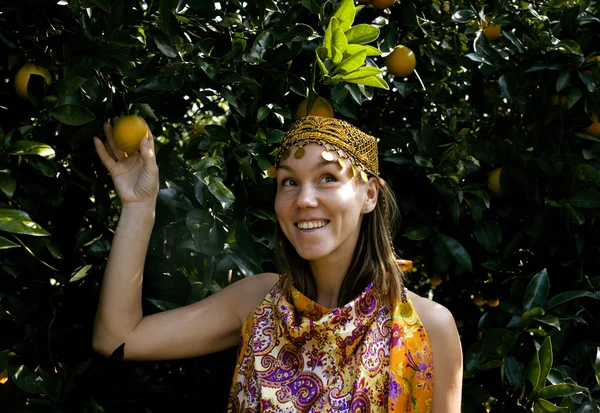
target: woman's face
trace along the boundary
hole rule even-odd
[[[346,161],[346,165],[343,169],[339,163],[324,160],[321,154],[325,148],[316,144],[304,145],[305,155],[297,160],[294,155],[298,147],[292,147],[291,155],[280,163],[277,170],[277,190],[275,202],[275,212],[283,232],[301,257],[311,261],[326,258],[350,260],[358,240],[363,215],[372,211],[377,199],[377,187],[375,178],[371,178],[368,183],[353,178],[350,163]]]

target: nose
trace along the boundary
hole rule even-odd
[[[299,189],[297,195],[296,201],[297,207],[302,208],[313,208],[318,206],[318,202],[316,190],[313,186],[309,185],[302,185]]]

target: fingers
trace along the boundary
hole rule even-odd
[[[96,151],[101,161],[108,171],[112,170],[116,164],[115,160],[110,156],[103,143],[98,137],[94,137],[94,143]]]
[[[104,122],[104,131],[107,138],[107,141],[117,161],[119,161],[125,159],[125,157],[124,152],[117,147],[115,143],[113,138],[112,127],[108,122]]]

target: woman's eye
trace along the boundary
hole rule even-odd
[[[281,185],[282,187],[289,186],[293,186],[297,183],[291,179],[287,178],[282,180]]]
[[[338,180],[332,175],[328,174],[323,176],[322,181],[323,182],[327,183],[328,182],[335,182]]]

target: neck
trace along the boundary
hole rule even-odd
[[[323,307],[331,309],[337,308],[342,284],[350,266],[354,252],[353,250],[346,254],[332,254],[319,260],[310,261],[309,263],[315,283],[316,291],[316,302]]]

